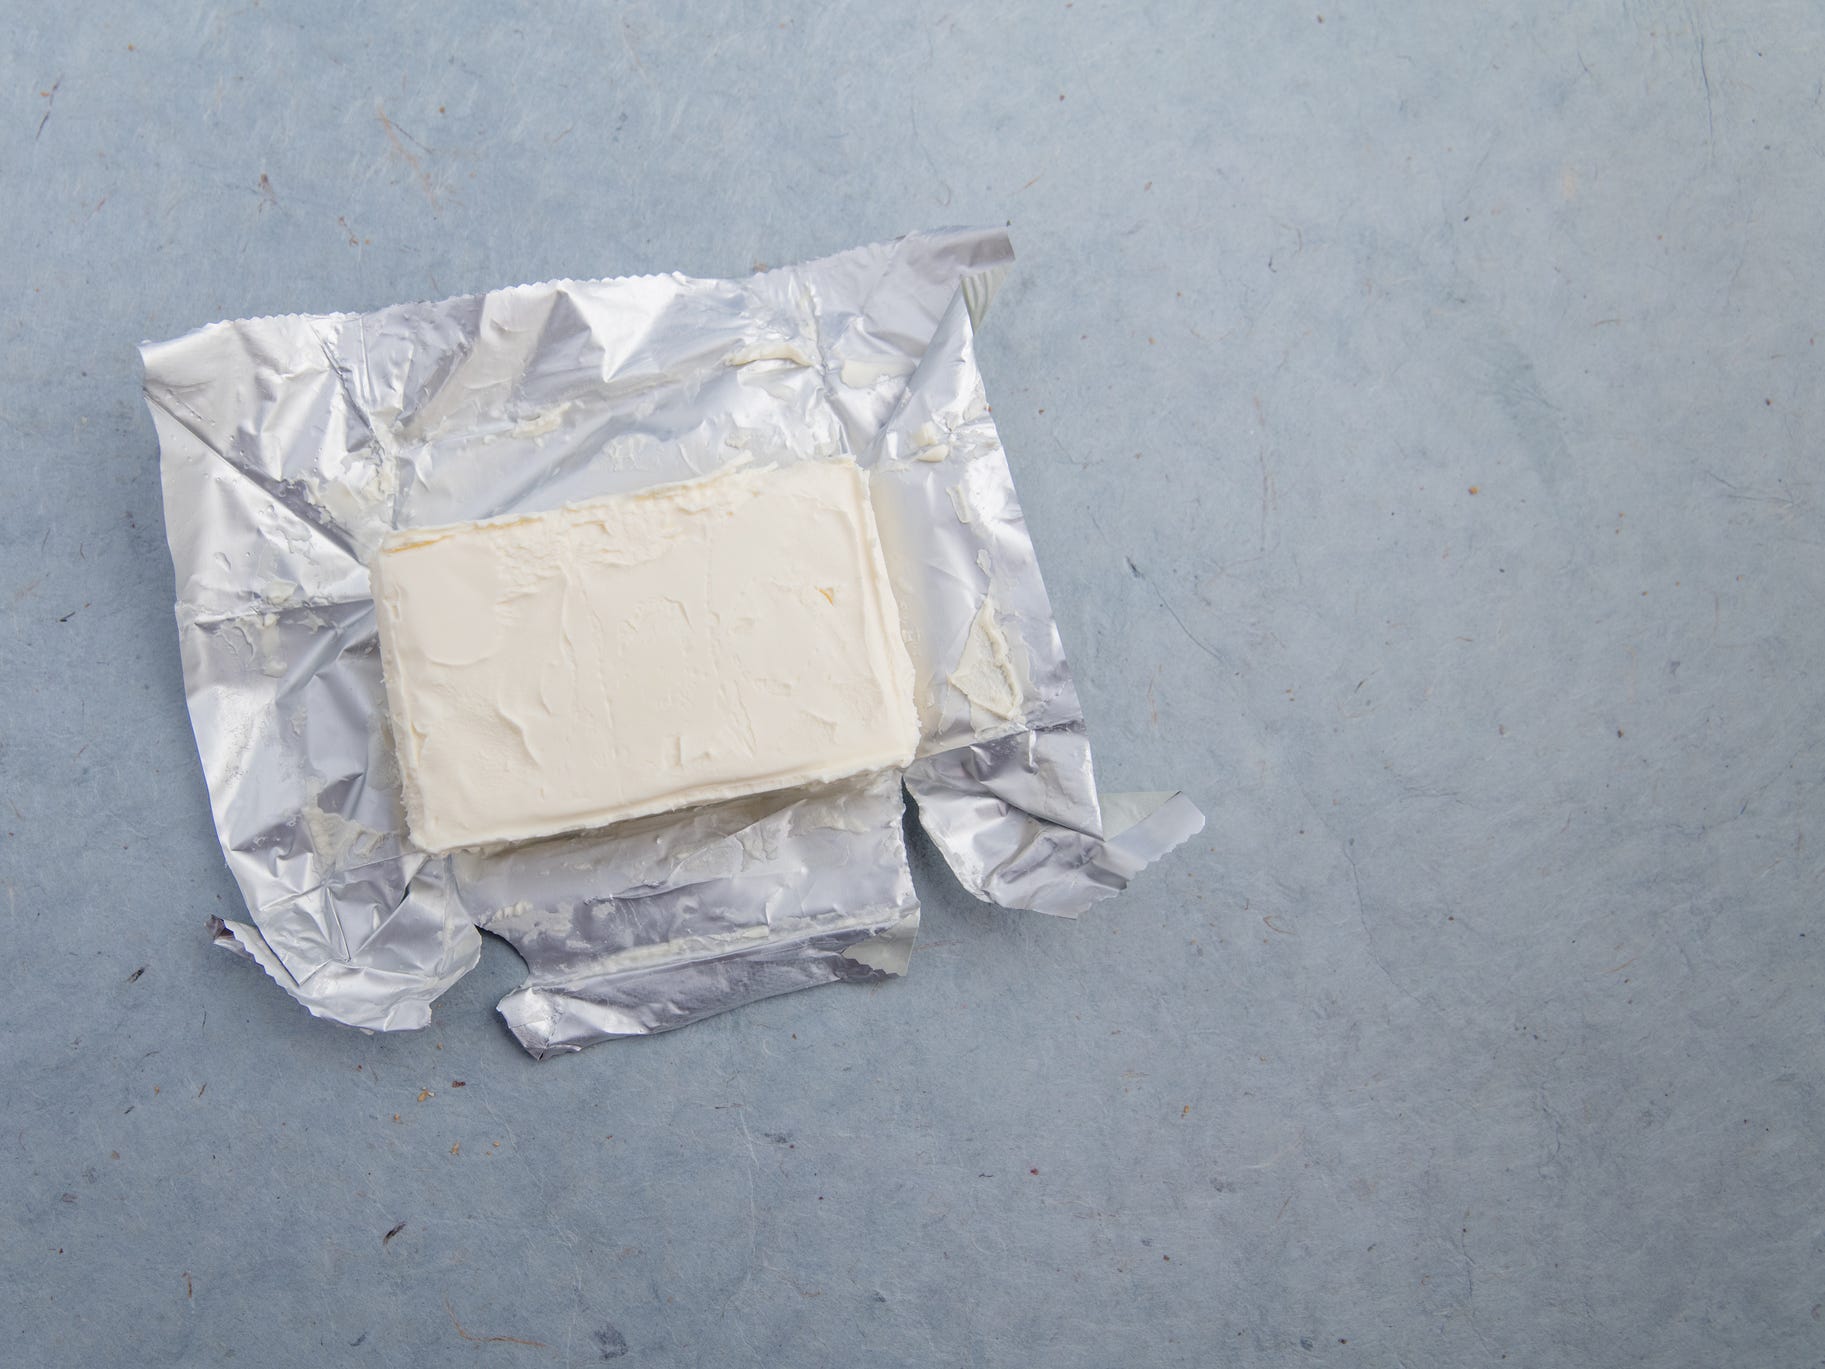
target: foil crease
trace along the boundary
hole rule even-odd
[[[314,1014],[370,1030],[423,1027],[435,999],[478,961],[481,927],[515,943],[530,976],[500,1007],[513,1033],[535,1056],[667,1028],[793,987],[901,974],[917,928],[896,776],[744,801],[523,846],[428,857],[405,835],[365,563],[389,530],[528,511],[706,474],[742,455],[779,462],[847,455],[874,469],[874,498],[918,676],[923,746],[906,778],[924,826],[972,893],[999,903],[1073,914],[1197,829],[1203,820],[1182,796],[1119,801],[1139,821],[1107,834],[1078,702],[974,357],[974,331],[1012,259],[999,230],[923,233],[734,281],[661,276],[533,285],[367,313],[236,320],[143,348],[147,397],[158,432],[186,690],[219,837],[250,914],[222,925],[218,942],[249,957]]]

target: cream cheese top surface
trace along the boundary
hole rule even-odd
[[[730,466],[703,479],[529,515],[395,533],[385,540],[372,568],[383,664],[412,835],[428,851],[528,839],[707,802],[906,764],[919,741],[912,672],[876,533],[865,473],[845,459],[769,467]]]

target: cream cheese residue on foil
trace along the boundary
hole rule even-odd
[[[986,597],[972,623],[957,668],[948,675],[949,682],[969,699],[970,705],[1009,722],[1019,717],[1022,689],[1011,654],[1008,636],[997,622],[994,599]]]
[[[565,415],[572,405],[564,403],[521,421],[507,434],[511,440],[524,440],[542,437],[557,431],[563,423]]]
[[[948,495],[957,519],[961,523],[967,525],[975,522],[975,513],[963,484],[949,486]]]
[[[764,361],[776,360],[789,362],[801,367],[811,368],[816,365],[815,360],[796,342],[786,339],[773,338],[753,343],[739,348],[724,358],[725,364],[732,367],[741,367]]]
[[[396,467],[389,454],[376,451],[373,459],[350,461],[341,472],[305,478],[304,484],[312,500],[342,528],[354,546],[357,556],[364,559],[372,553],[391,526],[392,507],[397,490]]]
[[[322,797],[320,793],[301,813],[313,849],[329,868],[338,869],[356,866],[373,857],[387,839],[388,834],[376,831],[322,806]]]
[[[866,475],[851,461],[802,461],[777,470],[736,461],[711,476],[539,514],[397,533],[387,539],[373,567],[381,646],[412,834],[428,850],[520,840],[906,764],[918,743],[912,676],[874,526]]]
[[[258,649],[263,673],[270,677],[281,678],[286,674],[287,665],[283,655],[283,640],[278,628],[278,614],[269,611],[261,615],[258,637]]]
[[[886,380],[903,378],[914,369],[913,362],[904,358],[848,359],[841,364],[840,375],[843,384],[853,389],[870,389]]]

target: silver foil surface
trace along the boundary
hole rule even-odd
[[[513,1034],[536,1056],[672,1027],[791,988],[903,973],[919,921],[901,833],[902,777],[932,838],[976,897],[1071,916],[1199,829],[1203,818],[1182,795],[1098,796],[1077,698],[974,358],[974,331],[1012,258],[1005,234],[989,230],[928,232],[733,281],[661,276],[533,285],[370,313],[235,320],[143,348],[146,396],[157,428],[187,697],[222,847],[249,910],[219,933],[314,1014],[369,1030],[424,1027],[435,999],[478,961],[481,927],[509,939],[527,960],[530,978],[499,1006]],[[405,831],[365,564],[389,530],[530,511],[710,473],[738,456],[779,463],[840,455],[872,468],[873,497],[918,679],[923,746],[908,772],[715,805],[575,836],[436,857],[414,849]]]

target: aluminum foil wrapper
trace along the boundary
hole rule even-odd
[[[531,973],[500,1009],[519,1041],[535,1056],[678,1026],[757,998],[811,985],[900,974],[919,922],[901,831],[903,778],[926,829],[972,894],[1007,906],[1074,915],[1200,828],[1203,817],[1179,794],[1098,796],[1076,694],[976,366],[973,334],[1012,258],[1001,231],[928,232],[733,281],[664,276],[534,285],[368,313],[237,320],[143,348],[146,396],[157,428],[187,696],[222,847],[249,910],[218,933],[315,1014],[369,1030],[423,1027],[436,997],[477,963],[482,927],[514,943]],[[531,511],[705,474],[742,455],[779,462],[847,455],[870,467],[878,520],[918,677],[923,746],[907,772],[720,804],[574,836],[437,857],[415,849],[405,831],[365,564],[389,530]]]

